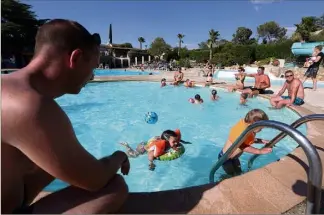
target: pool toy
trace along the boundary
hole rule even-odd
[[[183,145],[179,145],[181,146],[177,147],[177,150],[173,149],[169,149],[167,152],[162,155],[158,157],[157,156],[157,160],[164,161],[169,161],[174,160],[180,157],[184,154],[185,150],[185,147]],[[150,144],[150,143],[160,137],[153,137],[147,141],[146,145]]]
[[[154,112],[148,112],[145,114],[145,118],[144,119],[146,123],[151,124],[155,124],[158,120],[158,115]]]

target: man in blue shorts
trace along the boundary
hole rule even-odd
[[[285,106],[289,106],[294,105],[299,106],[303,104],[304,104],[304,90],[302,82],[297,78],[295,78],[293,73],[291,70],[287,70],[285,73],[286,82],[284,84],[282,88],[277,94],[270,99],[270,102],[273,107],[279,109]],[[287,89],[288,91],[288,96],[282,96],[282,95],[286,90]]]

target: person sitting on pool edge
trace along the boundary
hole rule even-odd
[[[155,169],[155,164],[153,163],[154,159],[155,159],[164,154],[171,148],[175,150],[177,150],[181,143],[186,144],[192,144],[189,142],[185,141],[181,139],[181,133],[179,129],[174,130],[176,131],[169,130],[165,130],[161,135],[162,136],[157,136],[151,139],[148,143],[144,142],[140,143],[134,151],[127,143],[119,143],[122,145],[126,147],[128,156],[134,158],[147,152],[148,152],[149,167],[150,171]]]
[[[235,150],[222,165],[223,168],[227,174],[233,176],[238,175],[242,173],[241,167],[239,159],[243,152],[247,152],[253,154],[267,154],[273,151],[271,148],[258,149],[251,146],[254,143],[258,143],[267,144],[269,141],[261,139],[255,137],[257,133],[263,129],[259,128],[253,132],[248,135],[244,140],[240,147]],[[218,159],[220,159],[232,145],[237,139],[245,130],[248,126],[256,122],[263,120],[269,120],[267,114],[263,111],[259,109],[253,109],[247,113],[244,119],[242,119],[231,128],[228,139],[225,144],[223,148],[218,155]]]
[[[162,78],[161,81],[161,87],[163,87],[167,85],[166,83],[166,79],[164,78]]]
[[[217,94],[217,90],[213,89],[211,92],[211,96],[210,97],[212,101],[218,100],[219,98],[219,96]]]
[[[196,94],[194,98],[195,99],[191,98],[190,97],[189,102],[195,104],[202,104],[204,102],[200,95],[198,94]]]
[[[180,84],[182,82],[184,75],[185,74],[181,71],[181,67],[180,66],[177,72],[175,72],[174,76],[174,80],[173,85],[175,85],[175,86]]]
[[[191,81],[188,79],[187,78],[184,84],[186,88],[187,87],[188,88],[189,87],[190,88],[194,87],[195,84],[194,81]]]
[[[247,100],[248,96],[248,94],[246,93],[242,93],[240,96],[240,105],[246,105]]]
[[[302,83],[299,79],[294,77],[293,71],[289,70],[288,69],[285,73],[286,82],[284,84],[282,88],[277,94],[270,99],[270,102],[273,108],[279,109],[285,106],[289,106],[294,105],[299,106],[304,104],[304,96],[305,96],[304,92],[304,88]],[[288,91],[288,96],[282,96],[282,95],[286,90],[287,89]]]

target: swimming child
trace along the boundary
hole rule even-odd
[[[194,87],[194,82],[189,80],[190,79],[187,79],[184,84],[187,88],[189,87],[190,88]]]
[[[248,96],[248,94],[246,93],[242,93],[240,96],[240,105],[246,105],[247,100]]]
[[[194,98],[195,99],[191,98],[189,100],[190,103],[198,104],[202,104],[204,102],[202,98],[201,98],[199,94],[196,94]]]
[[[166,83],[166,79],[164,78],[162,78],[161,81],[161,87],[163,87],[167,85]]]
[[[186,144],[192,144],[189,142],[185,141],[181,139],[181,133],[179,129],[177,129],[174,131],[170,130],[166,130],[159,136],[154,137],[149,143],[143,142],[139,144],[138,145],[135,151],[126,143],[119,143],[122,145],[126,147],[128,156],[134,158],[147,152],[148,153],[149,167],[150,171],[155,169],[155,165],[153,162],[153,160],[164,154],[170,149],[178,150],[178,147],[181,146],[181,143]]]
[[[269,141],[261,139],[255,137],[257,133],[263,129],[260,128],[249,134],[244,140],[241,146],[234,151],[229,157],[228,160],[223,163],[223,168],[228,175],[237,175],[242,173],[241,167],[239,159],[243,152],[254,154],[267,154],[273,151],[271,148],[258,149],[251,146],[254,143],[258,143],[267,144]],[[220,159],[232,145],[236,140],[244,131],[248,126],[258,121],[264,120],[268,120],[267,114],[263,111],[259,109],[253,109],[247,113],[244,119],[239,120],[239,122],[231,128],[228,139],[225,144],[218,156],[218,159]]]
[[[218,100],[219,98],[219,96],[217,94],[217,90],[213,89],[211,92],[211,96],[210,97],[212,101]]]

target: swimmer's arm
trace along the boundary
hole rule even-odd
[[[154,150],[152,150],[148,152],[148,159],[150,162],[151,163],[152,163],[155,157],[154,154]]]
[[[25,108],[21,109],[20,113],[16,113],[19,117],[19,121],[11,127],[15,135],[10,142],[31,159],[34,163],[54,177],[62,180],[74,186],[82,188],[89,191],[96,191],[102,188],[112,179],[127,157],[123,152],[116,152],[109,157],[99,160],[94,157],[86,150],[82,146],[77,139],[69,119],[56,102],[50,99],[30,99],[25,102]]]

